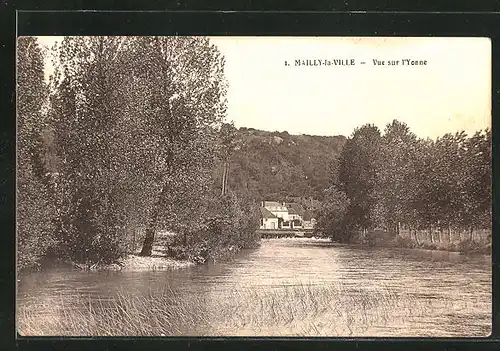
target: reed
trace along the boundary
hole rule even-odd
[[[401,326],[423,317],[436,307],[433,301],[423,303],[416,300],[409,294],[392,290],[388,288],[373,290],[360,289],[355,291],[339,284],[285,284],[275,287],[256,287],[220,289],[202,293],[182,294],[168,288],[161,290],[152,290],[143,296],[132,295],[124,291],[119,291],[110,299],[93,299],[83,296],[77,300],[61,297],[44,304],[33,301],[24,303],[17,311],[18,330],[21,335],[110,336],[237,335],[343,336],[369,335],[374,330],[392,324]],[[445,310],[452,306],[439,306]]]

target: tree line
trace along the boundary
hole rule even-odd
[[[481,130],[470,136],[463,132],[445,135],[434,140],[418,138],[405,124],[395,120],[386,126],[383,135],[376,126],[368,124],[356,129],[348,139],[342,151],[339,163],[329,187],[325,192],[325,197],[318,215],[318,231],[326,234],[336,241],[348,242],[361,233],[365,233],[369,230],[378,229],[399,234],[403,227],[413,233],[418,230],[458,230],[491,229],[491,162],[492,158],[491,130]]]
[[[142,226],[145,234],[140,255],[151,255],[156,231],[163,228],[177,233],[175,255],[184,258],[204,260],[234,246],[238,248],[255,244],[258,218],[256,205],[246,196],[235,191],[221,191],[220,168],[229,163],[233,143],[224,122],[226,110],[224,67],[224,57],[205,37],[66,37],[47,52],[43,51],[35,37],[21,37],[17,44],[17,213],[18,267],[23,268],[36,265],[47,258],[86,263],[111,263],[130,249],[131,232]],[[44,55],[51,55],[54,71],[47,83],[44,76]]]

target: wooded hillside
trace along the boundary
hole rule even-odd
[[[346,139],[344,136],[325,136],[291,135],[286,132],[269,132],[243,127],[236,131],[236,148],[231,158],[228,181],[229,188],[235,191],[247,193],[250,197],[260,201],[265,200],[284,201],[293,197],[306,197],[321,200],[324,191],[332,181],[332,175],[338,172],[332,172],[332,167],[337,167],[339,156]]]

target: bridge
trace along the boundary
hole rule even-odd
[[[258,229],[256,232],[260,234],[261,238],[283,238],[304,237],[311,238],[313,235],[313,229]]]

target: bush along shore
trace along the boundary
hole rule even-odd
[[[36,263],[20,271],[39,270],[55,267],[65,267],[85,271],[156,271],[188,268],[195,265],[230,260],[239,252],[243,249],[251,249],[260,246],[260,241],[258,237],[245,245],[241,245],[234,244],[222,247],[217,247],[209,248],[208,243],[204,243],[187,247],[178,242],[177,234],[165,232],[159,232],[156,237],[151,256],[144,256],[140,254],[140,249],[131,250],[130,252],[125,251],[121,257],[113,261],[83,262],[74,261],[70,259],[62,259],[47,257]]]
[[[453,233],[448,233],[446,238],[439,236],[436,238],[432,232],[426,231],[415,231],[410,235],[396,235],[395,238],[389,244],[395,247],[410,248],[419,248],[431,250],[437,250],[473,254],[491,254],[491,231],[483,230],[478,232],[483,235],[473,236],[474,235],[461,236],[459,231]],[[453,236],[458,236],[458,238],[452,239]]]
[[[239,199],[231,192],[216,201],[219,207],[213,206],[212,213],[216,213],[218,217],[210,217],[197,228],[181,233],[162,231],[156,232],[150,256],[142,254],[145,237],[144,230],[137,230],[131,235],[123,235],[127,242],[120,246],[121,255],[113,260],[106,259],[105,255],[98,260],[90,261],[76,260],[70,256],[57,256],[49,254],[26,269],[41,269],[53,266],[64,266],[82,270],[98,270],[149,271],[165,270],[185,268],[199,264],[211,263],[232,259],[240,250],[256,248],[260,245],[260,235],[256,229],[258,225],[258,216],[253,203],[247,202],[249,216],[244,216]],[[220,213],[226,213],[222,217]]]
[[[351,235],[347,243],[361,247],[377,247],[394,248],[415,249],[434,250],[456,252],[467,254],[478,254],[491,255],[491,231],[485,230],[476,231],[465,233],[458,231],[452,231],[445,233],[437,231],[416,231],[402,230],[400,234],[387,232],[380,230],[373,230],[364,232],[360,231]]]

